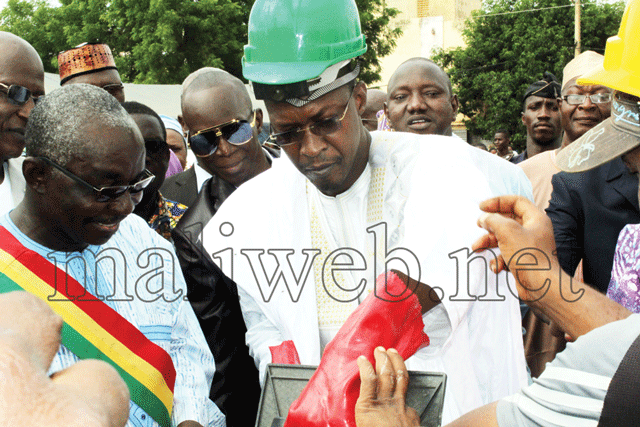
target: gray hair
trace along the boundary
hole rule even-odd
[[[44,156],[61,165],[66,165],[72,157],[81,155],[87,148],[81,131],[84,126],[97,123],[109,127],[135,128],[135,123],[130,116],[115,98],[103,89],[92,85],[84,84],[70,84],[55,90],[45,96],[31,112],[25,132],[26,152],[27,156]]]

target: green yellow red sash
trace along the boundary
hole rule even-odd
[[[53,310],[63,318],[62,344],[81,359],[92,358],[108,362],[117,370],[129,387],[131,399],[163,427],[170,427],[173,402],[173,391],[176,373],[171,358],[167,352],[144,336],[137,328],[106,304],[87,292],[81,284],[39,254],[23,246],[9,231],[0,225],[0,294],[16,290],[27,291],[48,303]],[[49,300],[52,295],[57,296],[55,301]],[[56,283],[64,285],[56,287]]]

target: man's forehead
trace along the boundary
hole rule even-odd
[[[82,147],[93,152],[104,153],[119,149],[111,144],[104,144],[105,137],[109,137],[114,135],[118,135],[116,145],[131,146],[137,144],[144,148],[144,143],[141,132],[133,118],[129,115],[126,126],[118,125],[114,125],[110,122],[108,117],[93,117],[89,114],[82,125],[76,127],[75,136],[78,139],[87,142]]]
[[[426,61],[414,61],[412,62],[403,64],[399,67],[391,78],[388,87],[389,91],[396,90],[400,88],[408,86],[408,80],[415,82],[419,80],[423,80],[429,84],[443,87],[446,87],[447,75],[437,64]]]
[[[535,105],[553,105],[558,103],[556,102],[558,102],[556,98],[547,98],[533,95],[528,97],[525,101],[525,108]]]
[[[605,86],[601,85],[578,85],[574,80],[573,84],[569,83],[565,88],[564,92],[565,94],[570,93],[578,94],[598,92],[599,91],[611,91],[611,89]]]
[[[138,127],[132,118],[130,127],[110,126],[99,120],[79,128],[76,136],[84,142],[77,151],[71,154],[71,159],[78,164],[90,165],[97,175],[115,177],[123,171],[133,167],[141,171],[144,167],[145,150],[144,140]]]
[[[23,40],[0,36],[0,81],[8,85],[15,84],[25,86],[37,95],[44,93],[44,69],[41,61],[39,57],[32,47]]]
[[[109,84],[118,84],[122,83],[118,71],[113,69],[108,69],[89,73],[73,77],[66,82],[66,84],[73,84],[84,83],[102,87],[103,86]]]
[[[148,137],[152,135],[155,137],[159,136],[162,137],[162,127],[160,122],[154,115],[148,114],[135,113],[130,115],[141,132],[143,138]]]
[[[183,101],[183,118],[189,127],[200,126],[202,121],[206,121],[208,126],[213,126],[217,123],[210,124],[208,122],[212,120],[218,121],[222,118],[223,122],[239,118],[244,118],[251,111],[251,102],[246,93],[243,94],[239,89],[232,86],[216,86],[205,88],[195,91],[190,91],[186,93]],[[230,119],[224,120],[227,116]]]
[[[227,104],[228,102],[241,104],[237,101],[249,96],[248,95],[243,87],[238,87],[234,85],[225,84],[221,85],[210,86],[192,90],[186,90],[184,97],[184,104],[191,108],[200,108],[212,106],[220,107],[224,107],[224,105],[215,105],[218,104]],[[220,101],[226,101],[223,103]]]

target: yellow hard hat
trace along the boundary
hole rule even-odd
[[[640,96],[640,44],[637,39],[637,35],[640,30],[640,0],[631,0],[627,5],[624,13],[619,31],[617,36],[610,37],[607,41],[603,66],[599,66],[592,71],[586,73],[576,82],[580,85],[603,85],[636,96]]]

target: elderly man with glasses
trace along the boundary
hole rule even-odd
[[[73,84],[54,91],[34,108],[26,132],[26,156],[23,167],[27,188],[24,199],[14,210],[0,218],[0,291],[25,290],[47,302],[64,320],[62,343],[54,358],[50,372],[58,372],[85,358],[97,358],[112,364],[129,387],[131,398],[128,426],[169,427],[225,426],[225,417],[208,397],[214,370],[214,361],[188,301],[183,276],[175,268],[175,254],[170,244],[149,228],[143,219],[130,213],[153,177],[145,168],[145,144],[136,124],[112,95],[91,85]]]
[[[40,96],[44,95],[44,71],[42,61],[33,47],[23,39],[10,33],[0,32],[0,79],[0,216],[14,208],[24,197],[25,182],[22,173],[22,154],[25,145],[24,134],[26,125],[31,111]]]
[[[560,170],[556,165],[556,157],[558,153],[590,129],[611,115],[611,107],[612,89],[602,85],[577,85],[578,79],[603,64],[604,56],[592,51],[585,51],[567,63],[563,70],[563,76],[560,97],[552,101],[560,103],[554,107],[560,115],[563,132],[560,148],[552,144],[541,152],[519,164],[532,183],[535,204],[541,209],[546,209],[549,205],[553,190],[552,179]],[[551,326],[538,318],[533,311],[529,311],[523,321],[526,332],[524,343],[527,360],[533,377],[538,377],[543,371],[547,363],[552,360],[557,352],[563,350],[566,343],[563,334],[554,332]],[[533,130],[542,133],[546,127],[533,124]],[[607,218],[601,218],[602,222],[606,224]],[[549,130],[551,121],[545,129]]]
[[[249,41],[244,50],[243,74],[252,84],[256,98],[265,100],[271,124],[270,140],[281,147],[286,156],[265,172],[238,188],[206,226],[202,240],[207,252],[219,260],[223,271],[236,282],[247,330],[247,343],[265,381],[268,363],[297,363],[317,365],[325,349],[352,312],[374,287],[374,281],[384,270],[396,268],[434,289],[434,298],[442,302],[422,316],[431,345],[418,351],[408,362],[412,369],[446,372],[448,376],[443,418],[448,421],[494,397],[518,390],[526,381],[518,302],[506,288],[506,276],[486,271],[486,264],[466,250],[478,232],[473,222],[479,213],[476,205],[485,195],[517,193],[530,196],[530,184],[519,168],[453,137],[397,132],[368,132],[361,119],[367,100],[367,87],[359,80],[359,58],[367,50],[354,0],[320,0],[308,3],[288,0],[259,0],[254,3],[249,23]],[[384,312],[373,332],[399,333],[391,329]],[[343,401],[342,392],[330,384],[336,401]],[[357,339],[376,340],[368,333]]]
[[[554,164],[552,178],[545,183],[548,206],[546,211],[553,224],[559,262],[565,272],[573,275],[582,259],[583,280],[605,293],[610,281],[615,247],[619,233],[625,225],[640,222],[640,211],[638,207],[638,181],[627,169],[619,157],[596,168],[585,172],[569,174],[558,170]],[[573,142],[611,115],[612,89],[599,83],[587,84],[577,84],[581,76],[602,67],[604,62],[603,56],[592,52],[585,52],[567,65],[563,82],[561,107],[564,135],[561,152],[569,148]],[[555,163],[555,153],[548,156]],[[534,195],[537,188],[534,182]],[[525,168],[525,173],[530,174]]]

